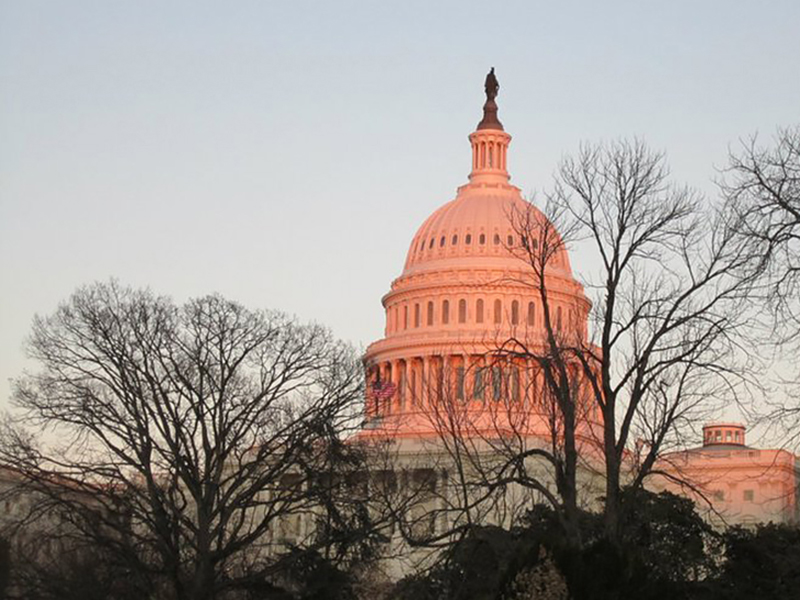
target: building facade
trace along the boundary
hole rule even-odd
[[[511,138],[497,117],[496,83],[489,74],[483,118],[469,137],[471,156],[469,181],[457,189],[455,198],[436,209],[413,235],[402,271],[382,300],[385,313],[384,337],[369,346],[364,357],[369,387],[364,430],[357,437],[395,440],[404,465],[429,472],[440,499],[431,505],[444,515],[448,512],[447,487],[453,483],[453,464],[442,439],[458,435],[478,441],[473,449],[487,459],[496,448],[492,441],[506,435],[525,440],[512,451],[549,446],[553,440],[552,413],[543,401],[545,385],[534,363],[522,356],[509,357],[502,350],[509,339],[534,350],[545,343],[542,301],[530,255],[520,249],[540,249],[540,239],[522,239],[532,231],[554,231],[544,215],[521,197],[520,189],[509,182],[508,153]],[[658,468],[667,475],[648,479],[654,491],[667,490],[692,497],[701,513],[716,525],[797,522],[800,473],[795,455],[783,450],[759,450],[745,445],[745,427],[735,424],[718,424],[705,427],[702,447],[664,456]],[[557,245],[544,270],[550,312],[561,335],[587,338],[590,302],[573,274],[569,256],[563,245]],[[592,401],[582,413],[578,436],[582,458],[581,481],[583,507],[595,507],[604,493],[598,428],[602,417]],[[543,481],[549,480],[546,464],[531,467]],[[543,499],[518,493],[519,507]],[[433,519],[443,531],[454,524],[444,516]],[[482,515],[499,523],[515,513],[511,510],[503,516]]]
[[[703,426],[703,444],[699,447],[664,455],[658,469],[667,475],[653,477],[652,486],[654,490],[667,490],[694,499],[698,511],[710,522],[720,528],[731,525],[752,526],[761,523],[775,523],[794,524],[800,520],[798,501],[800,497],[800,465],[795,454],[783,449],[760,449],[746,445],[746,427],[738,423],[714,423]]]

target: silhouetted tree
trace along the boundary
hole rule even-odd
[[[566,548],[560,550],[560,567],[569,582],[577,583],[588,565],[610,560],[597,574],[631,579],[627,583],[608,580],[613,589],[639,589],[649,580],[671,581],[664,572],[641,580],[645,553],[639,552],[627,526],[638,504],[623,500],[642,492],[646,478],[658,470],[658,457],[681,444],[682,432],[748,387],[749,357],[744,345],[755,254],[738,242],[738,214],[710,205],[690,190],[670,184],[663,156],[638,143],[621,142],[582,149],[577,157],[564,159],[542,213],[534,207],[509,215],[517,235],[507,249],[531,268],[510,277],[529,286],[537,300],[537,328],[519,325],[508,338],[487,339],[485,385],[490,388],[487,372],[525,365],[532,370],[519,381],[536,381],[537,388],[513,392],[513,385],[499,385],[481,405],[481,417],[453,391],[454,377],[444,369],[431,375],[426,411],[437,434],[438,453],[432,471],[448,473],[431,511],[438,528],[415,540],[418,544],[460,545],[476,527],[490,522],[511,529],[535,502],[547,502]],[[589,307],[575,294],[563,294],[563,275],[568,268],[567,245],[578,242],[597,257],[598,273],[588,273],[588,291],[594,302],[588,329],[584,323]],[[602,536],[585,526],[585,506],[602,501]],[[687,536],[691,519],[679,523]],[[686,558],[696,567],[702,554]],[[664,557],[675,549],[662,544]],[[665,499],[650,508],[664,507]]]
[[[6,429],[3,458],[21,477],[17,491],[36,499],[29,518],[47,514],[71,525],[62,530],[60,544],[89,543],[101,558],[134,575],[159,598],[214,599],[247,589],[292,589],[289,573],[304,553],[322,557],[335,569],[368,559],[376,531],[363,497],[353,493],[353,480],[366,469],[363,448],[345,439],[359,425],[363,391],[361,364],[350,348],[333,340],[329,332],[317,325],[299,325],[280,313],[250,310],[215,295],[176,305],[166,298],[111,283],[82,287],[50,317],[36,317],[27,349],[42,368],[15,381],[14,401],[31,436],[16,428]]]
[[[622,540],[623,507],[622,487],[641,488],[663,450],[678,442],[680,429],[734,394],[747,379],[746,356],[741,344],[752,277],[746,274],[754,259],[751,251],[737,243],[737,215],[710,206],[690,190],[670,184],[663,156],[648,149],[640,142],[625,142],[583,147],[575,158],[565,158],[557,172],[554,190],[547,197],[544,220],[535,209],[512,216],[523,246],[511,249],[534,268],[530,284],[538,292],[542,304],[546,342],[536,347],[522,338],[507,340],[505,352],[535,361],[544,371],[549,393],[554,397],[563,423],[565,491],[574,487],[574,432],[581,410],[600,412],[602,425],[595,436],[602,455],[605,484],[604,519],[607,540],[618,547]],[[559,327],[550,276],[557,276],[566,243],[580,242],[584,251],[597,257],[597,272],[584,271],[593,305],[590,333],[578,327]]]
[[[761,146],[755,136],[744,142],[738,151],[731,153],[728,167],[722,187],[727,196],[730,208],[738,215],[739,231],[743,245],[759,259],[755,266],[760,277],[760,292],[771,317],[768,321],[767,345],[780,350],[780,354],[786,357],[785,366],[781,370],[781,383],[788,384],[787,397],[795,396],[800,386],[800,375],[795,358],[800,350],[800,125],[779,130],[770,146]],[[790,437],[796,441],[800,414],[800,407],[795,403],[787,404],[782,400],[770,405],[770,420],[783,423]]]

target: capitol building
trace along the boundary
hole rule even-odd
[[[608,408],[606,391],[595,376],[612,354],[600,352],[591,324],[593,304],[578,278],[563,231],[512,184],[508,166],[511,137],[499,119],[496,98],[500,89],[492,69],[485,81],[486,101],[476,129],[469,135],[469,176],[452,199],[435,209],[411,237],[404,265],[381,300],[386,315],[383,336],[369,345],[363,357],[365,388],[363,414],[351,404],[321,404],[314,427],[287,436],[307,453],[283,454],[287,444],[276,434],[272,449],[260,439],[218,462],[219,491],[227,495],[237,484],[247,489],[246,501],[238,506],[236,529],[248,532],[247,543],[257,551],[238,562],[231,560],[230,573],[246,573],[250,565],[287,555],[318,537],[326,502],[333,506],[333,496],[306,495],[307,486],[344,490],[349,510],[368,524],[370,540],[380,539],[375,579],[380,585],[422,572],[456,542],[482,526],[515,527],[539,504],[560,512],[565,538],[576,530],[585,512],[608,513],[610,480],[623,489],[644,471],[637,484],[653,492],[669,491],[693,499],[700,515],[720,530],[731,525],[750,527],[769,522],[795,524],[800,521],[800,467],[796,455],[783,449],[759,449],[747,444],[745,425],[728,422],[694,424],[704,432],[696,447],[659,453],[656,443],[647,468],[636,472],[646,441],[618,442],[619,424],[606,428],[616,413]],[[114,543],[134,532],[150,544],[149,530],[129,512],[100,500],[131,490],[144,493],[143,477],[126,486],[94,481],[77,488],[69,477],[45,476],[30,486],[16,469],[0,467],[0,525],[19,525],[34,553],[68,554],[72,548],[41,544],[40,533],[63,531],[64,540],[76,534],[63,512],[45,513],[35,507],[49,496],[83,507],[123,534],[110,538]],[[335,448],[359,451],[352,469],[334,474],[321,468],[348,463],[335,453],[328,463],[321,432],[328,426]],[[357,358],[348,362],[353,383],[349,400],[360,407],[362,374]],[[200,520],[200,511],[187,502],[177,511],[182,522]],[[161,470],[151,473],[156,496],[171,483]],[[610,476],[609,445],[621,455],[616,481]],[[300,419],[281,404],[280,429]],[[344,414],[342,430],[330,426],[331,405]],[[185,498],[187,486],[177,479],[170,492]],[[314,384],[323,368],[318,361],[307,369]],[[198,482],[208,488],[209,475],[198,471]],[[218,530],[227,536],[233,529],[228,522]],[[254,425],[250,420],[242,434],[244,440]],[[159,465],[168,473],[172,460]]]
[[[561,423],[538,358],[547,353],[548,331],[564,346],[578,342],[590,346],[589,318],[592,305],[575,275],[567,248],[554,225],[509,182],[508,155],[511,139],[498,117],[494,72],[487,77],[487,99],[480,122],[469,136],[471,150],[469,180],[457,189],[455,197],[433,211],[411,238],[403,269],[382,299],[385,316],[384,336],[369,346],[364,357],[368,388],[364,426],[356,439],[390,441],[406,478],[397,484],[408,489],[425,486],[429,496],[405,532],[434,542],[447,537],[466,523],[510,525],[535,503],[558,502],[552,463],[544,457],[560,453]],[[761,450],[745,445],[745,426],[733,423],[706,424],[701,447],[663,455],[646,484],[653,491],[667,490],[692,497],[701,513],[716,525],[797,522],[800,470],[795,455],[783,450]],[[578,506],[599,511],[605,490],[602,451],[602,416],[594,400],[585,390],[575,389]],[[502,497],[482,494],[517,457],[523,457],[528,485],[503,485]]]

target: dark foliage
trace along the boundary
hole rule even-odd
[[[643,490],[634,491],[627,489],[623,493],[626,518],[623,524],[623,545],[613,544],[606,538],[601,515],[581,511],[579,521],[584,548],[577,552],[566,540],[557,514],[545,505],[534,506],[520,526],[510,531],[494,527],[477,527],[452,549],[445,562],[427,574],[406,579],[397,586],[393,598],[413,600],[443,599],[452,600],[504,600],[511,597],[512,584],[520,574],[542,566],[547,557],[552,556],[559,574],[565,579],[571,597],[580,600],[596,600],[634,598],[653,600],[694,597],[701,593],[705,579],[714,573],[713,549],[717,547],[717,536],[695,511],[692,502],[669,493],[654,494]]]
[[[793,526],[769,524],[760,526],[755,530],[733,528],[725,534],[725,561],[721,576],[716,583],[716,597],[734,600],[750,600],[756,598],[779,600],[796,599],[800,593],[800,530]]]
[[[494,526],[478,526],[471,530],[465,538],[450,549],[446,560],[424,575],[415,575],[400,582],[395,588],[391,597],[400,600],[432,600],[437,599],[460,600],[490,600],[498,597],[511,579],[524,567],[535,563],[539,542],[525,530],[508,531]]]

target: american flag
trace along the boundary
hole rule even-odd
[[[369,395],[372,399],[380,401],[381,400],[388,400],[393,396],[396,390],[396,385],[389,381],[384,382],[380,381],[373,382],[369,391]]]

